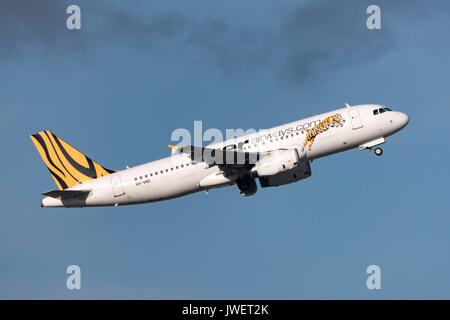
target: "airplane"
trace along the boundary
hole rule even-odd
[[[311,177],[311,162],[316,159],[355,148],[372,151],[379,157],[384,151],[378,146],[386,142],[385,138],[403,129],[410,122],[407,115],[382,105],[370,104],[350,106],[346,103],[346,107],[290,123],[224,141],[211,144],[207,147],[195,146],[169,146],[172,150],[172,156],[119,171],[107,169],[83,154],[47,129],[30,136],[59,189],[45,192],[40,207],[78,207],[117,206],[156,202],[175,198],[201,191],[235,185],[242,196],[251,196],[257,192],[257,178],[262,188],[280,186]]]

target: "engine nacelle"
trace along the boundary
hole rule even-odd
[[[290,170],[271,176],[265,176],[259,178],[261,187],[265,187],[278,186],[287,184],[291,183],[307,178],[311,176],[311,169],[309,161],[300,162],[298,166]]]
[[[262,159],[256,162],[254,169],[259,177],[272,176],[291,170],[297,167],[300,161],[297,149],[291,149],[289,150],[280,150],[272,151],[269,153]]]

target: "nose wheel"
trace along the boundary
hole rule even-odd
[[[373,151],[376,156],[381,156],[383,152],[384,151],[380,148],[378,147],[374,149],[372,148],[367,148],[367,150],[372,151]]]

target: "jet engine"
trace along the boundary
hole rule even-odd
[[[256,162],[255,166],[252,170],[253,175],[256,173],[258,177],[271,176],[294,169],[300,162],[298,151],[295,149],[290,149],[288,150],[281,150],[271,151],[266,154],[262,159]]]
[[[287,184],[291,183],[307,178],[311,176],[311,169],[309,161],[300,162],[297,166],[292,169],[276,174],[277,175],[259,177],[261,187],[265,187],[278,186]]]

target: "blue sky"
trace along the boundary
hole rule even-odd
[[[396,298],[450,298],[450,239],[448,145],[450,107],[449,74],[449,3],[435,0],[432,6],[424,1],[264,1],[252,2],[174,1],[167,3],[148,1],[20,1],[3,1],[0,6],[0,144],[2,149],[0,191],[0,298],[82,298],[215,299]],[[107,168],[120,169],[169,156],[170,135],[175,128],[192,129],[194,120],[203,120],[203,128],[267,128],[341,107],[345,104],[380,103],[409,114],[410,125],[387,140],[382,158],[365,151],[353,150],[312,162],[312,178],[285,187],[260,189],[253,197],[240,197],[236,187],[201,193],[165,202],[117,208],[40,209],[41,193],[56,187],[27,134],[48,128]],[[82,31],[65,30],[66,8],[69,4],[79,4],[82,12]],[[382,8],[382,30],[370,31],[365,27],[367,5],[375,3]],[[82,291],[68,291],[65,286],[67,265],[80,265],[82,274]],[[367,290],[365,269],[373,263],[382,267],[382,290]]]

